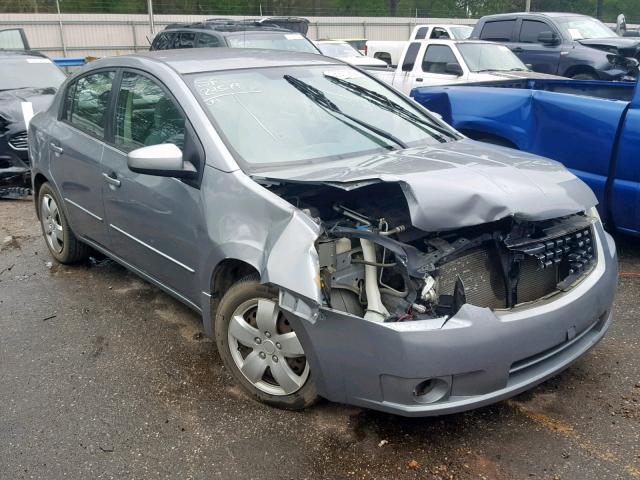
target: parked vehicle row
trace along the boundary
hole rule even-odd
[[[472,138],[500,144],[560,161],[586,183],[596,194],[601,215],[611,227],[632,234],[640,235],[640,173],[636,156],[640,150],[640,86],[631,83],[581,82],[565,80],[536,80],[526,82],[496,83],[497,88],[472,86],[416,89],[411,93],[414,99],[427,108],[442,115],[447,122]]]
[[[284,408],[304,408],[318,397],[409,416],[442,414],[469,409],[515,395],[561,371],[595,345],[609,329],[617,275],[615,244],[600,224],[592,191],[559,163],[530,154],[470,140],[409,99],[360,70],[328,57],[279,50],[221,49],[175,50],[103,59],[90,63],[62,85],[49,109],[35,116],[28,131],[36,209],[50,253],[60,262],[71,263],[85,257],[92,246],[201,313],[206,333],[216,339],[219,354],[239,384],[258,400]]]

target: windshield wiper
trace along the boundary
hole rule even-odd
[[[435,121],[430,121],[417,115],[392,101],[385,96],[377,92],[373,91],[354,83],[326,74],[324,75],[328,80],[375,104],[381,108],[397,115],[410,122],[420,124],[433,131],[434,129],[446,141],[446,137],[452,139],[456,138],[451,131],[438,125]],[[424,131],[434,134],[420,127]]]
[[[286,74],[282,77],[294,87],[317,104],[326,109],[332,112],[340,115],[368,130],[399,145],[403,149],[409,146],[393,135],[381,129],[348,114],[344,112],[334,103],[320,90],[310,85],[305,82],[290,75]]]

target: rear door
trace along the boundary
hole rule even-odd
[[[532,70],[543,73],[552,74],[557,74],[560,62],[562,48],[561,44],[555,45],[546,45],[538,42],[539,35],[544,32],[552,32],[561,35],[552,24],[541,19],[531,19],[525,18],[521,20],[515,42],[509,45],[512,50],[525,64],[530,65]]]
[[[64,105],[59,120],[52,125],[51,134],[52,138],[49,146],[52,157],[50,162],[53,178],[61,194],[72,225],[75,232],[104,246],[108,246],[108,238],[104,218],[104,211],[102,199],[102,188],[103,182],[101,165],[111,93],[115,76],[115,70],[106,69],[91,72],[80,77],[69,85],[65,93]]]
[[[412,42],[407,45],[403,55],[397,68],[393,80],[392,85],[404,93],[408,95],[415,83],[415,71],[419,56],[423,48],[423,44],[420,42]]]
[[[205,231],[200,200],[199,181],[183,181],[175,178],[140,174],[130,171],[127,165],[127,153],[141,147],[171,142],[181,148],[185,159],[191,160],[201,174],[204,166],[204,152],[183,111],[168,91],[157,79],[137,70],[124,70],[115,102],[110,139],[105,149],[102,166],[104,177],[102,185],[106,213],[113,252],[128,263],[159,281],[193,303],[199,302],[196,274],[199,255],[197,238]]]

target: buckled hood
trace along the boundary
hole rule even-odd
[[[577,40],[581,44],[590,47],[616,54],[616,53],[626,57],[636,57],[640,51],[640,40],[631,38],[615,37],[610,38],[596,39],[587,39]]]
[[[8,121],[12,123],[20,122],[24,121],[22,110],[21,102],[31,102],[35,114],[48,108],[52,101],[56,92],[55,88],[21,88],[23,89],[8,90],[0,91],[0,115]]]
[[[558,162],[515,150],[464,139],[460,141],[413,148],[377,155],[273,169],[253,174],[254,179],[323,184],[346,190],[351,190],[379,182],[398,182],[402,188],[408,204],[413,226],[426,231],[442,231],[496,221],[509,216],[530,220],[541,220],[564,216],[586,210],[597,203],[595,196],[587,186]]]

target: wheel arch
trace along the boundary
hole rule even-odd
[[[594,67],[587,65],[571,65],[562,75],[569,78],[579,74],[589,74],[593,75],[597,78],[599,78],[597,71]]]
[[[33,186],[33,195],[37,218],[40,219],[40,215],[38,197],[40,189],[44,183],[50,181],[41,173],[39,172],[34,175],[32,182]]]

